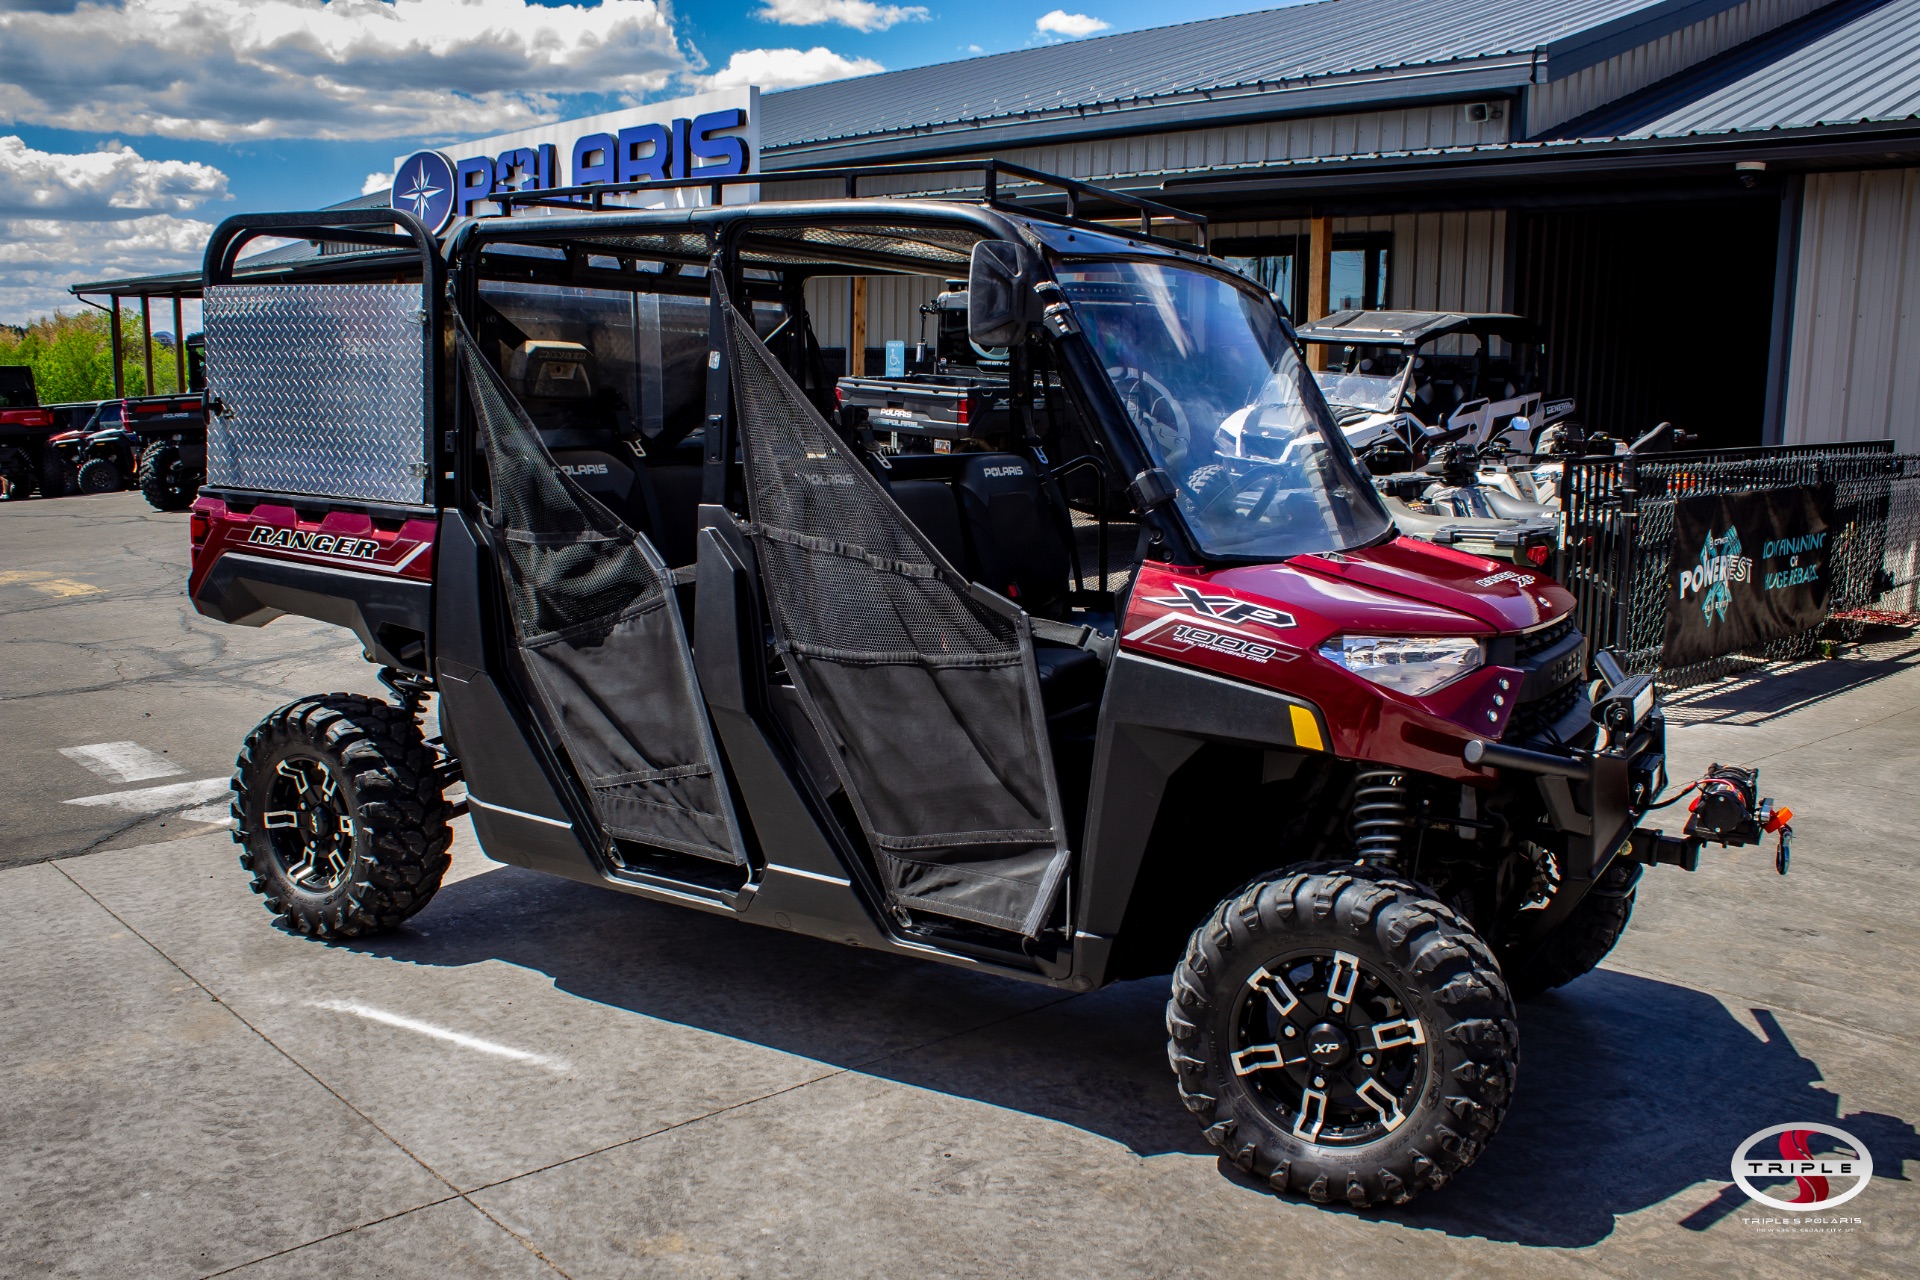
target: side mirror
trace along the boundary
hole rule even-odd
[[[984,240],[975,244],[971,255],[967,295],[969,339],[976,345],[989,348],[1014,346],[1024,340],[1029,317],[1030,292],[1022,270],[1022,250],[1012,241]]]

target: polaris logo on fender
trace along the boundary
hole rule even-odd
[[[316,532],[256,525],[247,538],[247,545],[272,547],[367,560],[375,559],[381,547],[377,541]]]
[[[1175,584],[1177,595],[1169,597],[1147,597],[1146,602],[1174,609],[1179,609],[1230,622],[1254,622],[1277,628],[1291,628],[1296,624],[1293,616],[1283,611],[1224,596],[1208,595],[1186,584]]]

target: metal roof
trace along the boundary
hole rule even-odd
[[[1920,117],[1920,0],[1846,0],[1555,131],[1561,136],[1651,138],[1733,134],[1861,123],[1903,121]]]
[[[1323,0],[1313,3],[1034,48],[770,93],[762,101],[762,140],[771,168],[820,162],[827,154],[859,159],[863,140],[899,159],[914,138],[929,148],[987,146],[1103,131],[1184,125],[1242,115],[1484,91],[1560,77],[1732,7],[1736,0]]]

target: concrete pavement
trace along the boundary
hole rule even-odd
[[[1215,1159],[1175,1097],[1164,1055],[1163,979],[1076,996],[721,920],[487,862],[462,822],[453,872],[432,905],[392,937],[328,946],[274,929],[203,805],[131,811],[64,802],[224,776],[241,733],[278,702],[323,688],[377,689],[347,634],[287,619],[257,633],[201,622],[180,600],[185,518],[148,514],[133,494],[0,507],[0,573],[43,576],[0,581],[0,739],[8,744],[0,804],[0,1125],[0,1276],[1081,1276],[1270,1273],[1306,1276],[1898,1276],[1920,1255],[1919,1016],[1904,984],[1920,958],[1915,769],[1920,763],[1920,668],[1895,658],[1814,665],[1769,686],[1689,695],[1676,711],[1673,774],[1690,778],[1711,759],[1762,764],[1766,789],[1794,805],[1800,842],[1792,876],[1775,876],[1769,852],[1709,856],[1699,873],[1650,872],[1632,928],[1603,970],[1523,1007],[1521,1086],[1507,1123],[1483,1159],[1452,1186],[1399,1211],[1359,1213],[1276,1200]],[[1868,1143],[1877,1177],[1819,1233],[1780,1234],[1729,1182],[1733,1149],[1753,1131],[1790,1121],[1837,1123]],[[178,765],[180,774],[116,781],[59,750],[126,741]]]

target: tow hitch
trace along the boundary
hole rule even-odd
[[[1698,792],[1689,807],[1690,815],[1680,837],[1644,827],[1633,832],[1632,841],[1633,856],[1642,863],[1676,865],[1690,871],[1697,869],[1701,850],[1709,840],[1726,848],[1760,844],[1765,834],[1778,835],[1775,860],[1776,873],[1785,876],[1790,866],[1792,846],[1791,809],[1758,794],[1759,771],[1714,763],[1701,780],[1688,789]]]

